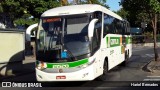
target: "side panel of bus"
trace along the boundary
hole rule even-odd
[[[113,34],[109,34],[105,36],[102,40],[101,53],[102,58],[103,56],[103,60],[101,61],[105,62],[103,61],[107,59],[108,64],[108,68],[109,70],[114,67],[116,66],[125,60],[124,50],[122,42],[122,35]],[[103,64],[102,65],[103,67]]]
[[[126,35],[126,49],[124,50],[126,50],[128,55],[129,55],[130,58],[132,54],[132,36],[128,35]]]

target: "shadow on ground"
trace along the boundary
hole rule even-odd
[[[35,63],[33,62],[30,63],[22,64],[22,66],[20,70],[16,70],[16,72],[15,72],[10,75],[4,75],[6,76],[2,75],[4,76],[0,75],[0,81],[2,81],[4,79],[15,78],[19,76],[25,75],[33,73],[35,73]],[[22,79],[22,81],[23,81],[23,80]]]

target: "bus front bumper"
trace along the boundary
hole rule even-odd
[[[78,71],[74,71],[70,73],[47,73],[40,70],[36,68],[36,75],[37,81],[43,81],[41,82],[46,81],[89,81],[94,79],[95,77],[94,71],[94,67],[93,64],[89,66]]]

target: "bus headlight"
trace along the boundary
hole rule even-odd
[[[40,70],[46,69],[47,68],[47,64],[42,61],[37,61],[36,64],[36,68]]]

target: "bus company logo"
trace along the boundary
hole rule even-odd
[[[53,65],[53,68],[69,68],[69,65],[67,64],[61,64],[57,65]]]
[[[119,44],[119,39],[111,39],[110,42],[111,45],[115,45]]]

